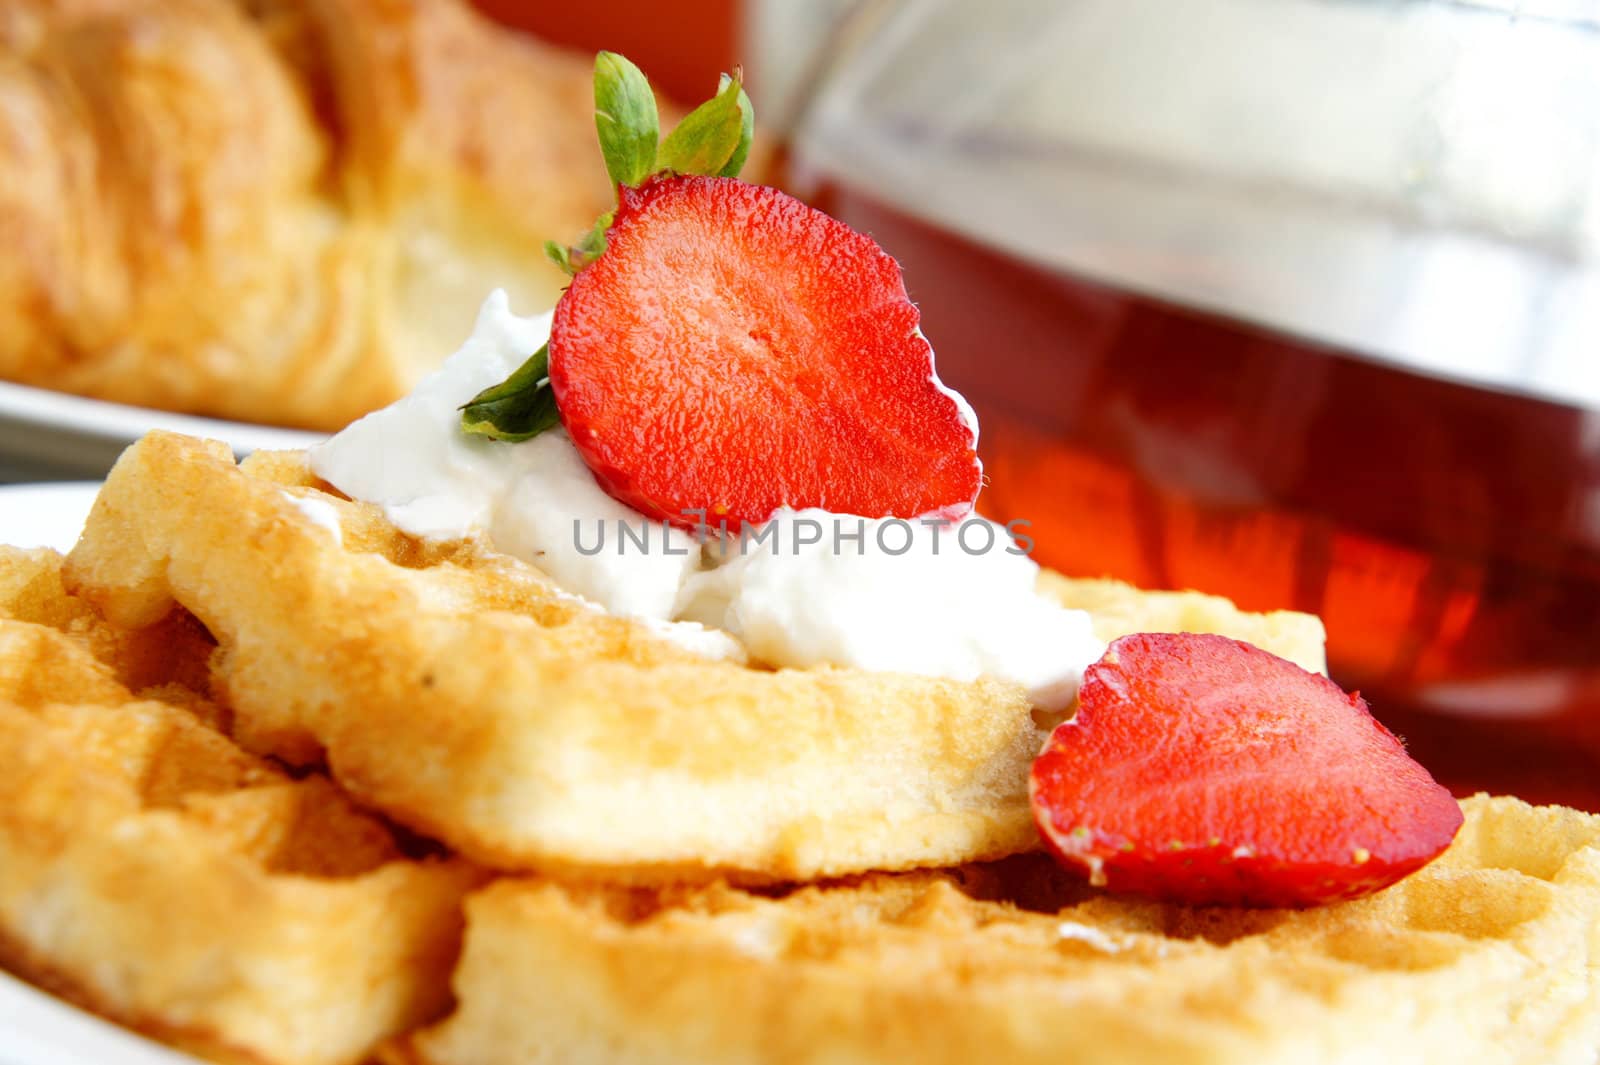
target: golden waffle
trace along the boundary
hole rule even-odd
[[[1019,686],[829,668],[772,671],[694,657],[633,622],[592,611],[557,590],[539,570],[470,542],[432,547],[401,537],[371,508],[320,491],[297,455],[257,458],[239,470],[223,446],[154,433],[125,453],[103,490],[69,566],[70,581],[121,625],[159,624],[177,602],[197,616],[220,642],[212,673],[244,747],[302,764],[323,758],[350,793],[476,859],[501,868],[580,870],[638,882],[734,875],[746,881],[786,880],[995,858],[1037,846],[1026,792],[1027,769],[1046,736]],[[1302,614],[1243,615],[1224,600],[1188,594],[1179,613],[1194,628],[1235,634],[1316,668],[1322,664],[1321,623]],[[1118,605],[1105,636],[1144,627],[1140,603],[1151,603],[1156,617],[1174,617],[1173,599],[1106,584],[1051,581],[1065,601],[1079,591]],[[307,499],[331,507],[340,527],[330,530],[305,513]]]
[[[771,899],[724,887],[662,896],[504,879],[469,901],[466,951],[456,977],[458,1013],[393,1053],[393,1060],[448,1065],[553,1062],[731,1065],[972,1064],[1406,1062],[1593,1065],[1600,1042],[1600,817],[1481,796],[1465,802],[1466,824],[1450,851],[1425,870],[1368,899],[1308,911],[1189,909],[1104,896],[1070,885],[1035,857],[950,873],[882,874]]]
[[[164,633],[186,635],[160,650],[146,635],[117,634],[60,591],[57,555],[0,549],[0,963],[138,1030],[225,1059],[320,1065],[361,1061],[376,1042],[439,1014],[448,1005],[447,977],[459,943],[461,897],[480,877],[459,861],[407,861],[388,827],[358,810],[324,777],[296,778],[239,749],[200,719],[220,716],[207,700],[171,679],[203,662],[210,645],[194,622],[174,613]],[[130,694],[125,678],[140,672],[186,708]],[[157,675],[162,657],[181,668],[165,677]]]

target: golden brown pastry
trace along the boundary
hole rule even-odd
[[[289,1065],[349,1065],[365,1059],[375,1043],[439,1014],[448,1004],[446,981],[459,943],[461,897],[483,876],[458,860],[408,860],[392,831],[319,775],[293,778],[275,764],[250,756],[205,722],[224,715],[200,693],[186,690],[180,680],[210,653],[206,640],[181,640],[163,657],[152,643],[120,638],[59,586],[59,555],[0,548],[0,964],[130,1026],[223,1060]],[[131,671],[155,683],[137,694],[124,684]]]
[[[469,540],[431,548],[400,535],[375,508],[321,491],[298,453],[256,454],[241,471],[223,445],[154,432],[126,451],[103,488],[67,570],[69,581],[121,626],[157,624],[178,603],[198,617],[221,644],[212,672],[244,747],[304,765],[325,757],[334,778],[361,800],[495,868],[579,871],[637,883],[731,875],[749,881],[796,879],[990,859],[1039,845],[1026,790],[1028,768],[1048,734],[1019,684],[986,678],[972,682],[843,668],[769,670],[703,658],[660,637],[643,623],[592,611],[562,592],[538,568]],[[1216,597],[1142,593],[1122,585],[1058,580],[1049,585],[1070,606],[1079,593],[1098,602],[1111,625],[1102,638],[1172,623],[1250,640],[1311,668],[1322,668],[1322,625],[1307,614],[1246,614]]]
[[[702,658],[560,594],[538,569],[471,541],[419,542],[313,479],[298,452],[259,453],[237,467],[225,446],[157,432],[130,448],[108,481],[65,573],[54,553],[0,549],[0,962],[121,1021],[218,1058],[341,1065],[375,1052],[388,1065],[491,1065],[539,1061],[777,1065],[977,1062],[1587,1062],[1600,1032],[1600,816],[1481,795],[1463,803],[1465,827],[1436,863],[1368,898],[1305,910],[1191,908],[1105,894],[1032,852],[985,864],[826,879],[839,872],[947,864],[1030,849],[1036,841],[1020,784],[1044,734],[1018,687],[826,668],[772,671]],[[1092,610],[1103,638],[1134,628],[1226,631],[1320,668],[1321,623],[1303,614],[1244,614],[1222,599],[1044,575],[1050,594]],[[420,859],[352,796],[497,867],[541,871],[489,882],[459,859]],[[456,1011],[440,1021],[463,893],[466,940],[452,978]],[[821,882],[731,887],[720,876]],[[305,764],[293,773],[240,747]]]
[[[721,887],[667,897],[505,879],[469,899],[467,945],[454,981],[459,1007],[452,1019],[397,1049],[389,1061],[441,1065],[583,1062],[589,1065],[846,1065],[1014,1063],[1018,1065],[1330,1065],[1359,1062],[1536,1065],[1593,1062],[1600,1032],[1600,816],[1480,796],[1463,802],[1467,825],[1438,862],[1370,898],[1309,910],[1192,909],[1100,894],[1030,861],[936,873],[876,875],[771,899]]]
[[[541,254],[544,238],[576,238],[611,201],[593,136],[590,61],[499,28],[454,0],[10,0],[0,7],[0,378],[156,408],[329,430],[402,394],[466,335],[485,292],[504,286],[524,314],[552,305],[565,278]]]

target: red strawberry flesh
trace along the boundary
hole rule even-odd
[[[726,178],[670,177],[623,189],[604,255],[577,274],[556,310],[550,342],[550,378],[564,425],[591,470],[607,493],[651,517],[693,526],[684,510],[704,507],[712,521],[761,523],[780,507],[816,507],[873,517],[959,516],[969,510],[982,480],[972,435],[955,400],[936,385],[931,347],[918,331],[919,313],[907,297],[898,265],[870,239],[779,191]]]
[[[1307,906],[1356,897],[1387,886],[1424,865],[1447,847],[1463,821],[1458,804],[1372,715],[1359,695],[1348,695],[1328,679],[1250,645],[1212,634],[1138,634],[1114,641],[1104,657],[1085,673],[1077,716],[1056,729],[1034,766],[1029,785],[1035,817],[1048,845],[1065,864],[1110,889],[1188,904]]]

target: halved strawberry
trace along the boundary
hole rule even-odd
[[[1458,804],[1372,715],[1359,695],[1347,695],[1328,679],[1245,643],[1212,634],[1139,634],[1118,639],[1084,676],[1076,718],[1057,728],[1031,771],[1030,792],[1035,818],[1047,844],[1066,865],[1109,889],[1190,904],[1305,906],[1352,898],[1385,887],[1430,861],[1446,848],[1463,822]]]
[[[931,348],[918,330],[919,312],[907,297],[898,264],[866,236],[775,189],[721,177],[665,176],[619,190],[619,204],[601,256],[579,270],[556,309],[549,347],[549,379],[563,423],[596,479],[610,495],[651,517],[693,526],[685,511],[701,508],[732,525],[763,522],[780,506],[815,507],[874,517],[960,516],[970,509],[982,480],[973,434],[956,402],[936,381]]]

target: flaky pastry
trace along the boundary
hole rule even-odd
[[[589,61],[499,28],[458,0],[93,0],[7,0],[0,16],[0,378],[139,405],[284,425],[332,429],[401,395],[467,332],[484,291],[503,286],[524,313],[551,306],[565,277],[540,252],[544,239],[576,239],[611,202],[611,189],[594,146]]]

